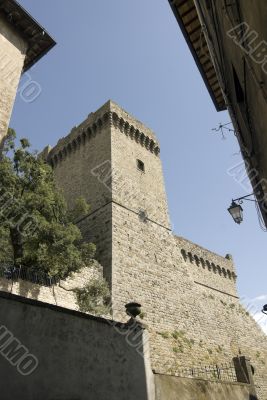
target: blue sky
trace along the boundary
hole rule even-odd
[[[217,113],[172,13],[167,0],[55,0],[20,0],[21,4],[48,30],[58,43],[54,49],[29,71],[30,78],[40,84],[41,92],[38,98],[30,103],[23,101],[22,90],[18,93],[11,122],[20,137],[28,137],[35,149],[41,149],[48,144],[54,145],[59,138],[66,135],[72,127],[80,123],[92,111],[96,111],[107,99],[112,99],[155,131],[161,145],[161,151],[171,218],[174,232],[224,256],[227,252],[233,255],[237,267],[239,295],[255,303],[255,312],[260,310],[262,303],[267,302],[266,235],[260,228],[253,203],[244,203],[244,222],[239,226],[233,222],[227,210],[232,198],[248,194],[251,189],[247,183],[242,185],[226,172],[240,164],[241,160],[236,140],[232,133],[227,133],[225,140],[211,129],[231,120],[226,112]],[[24,76],[23,83],[28,76]]]

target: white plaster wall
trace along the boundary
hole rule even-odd
[[[12,28],[4,18],[0,16],[0,143],[6,134],[19,82],[24,62],[27,45],[20,35]]]

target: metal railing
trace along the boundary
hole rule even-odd
[[[237,382],[236,371],[234,365],[231,361],[230,363],[221,365],[220,366],[216,365],[207,366],[193,367],[188,367],[177,369],[174,374],[176,376],[188,378],[199,378],[209,380],[221,381],[230,382]]]
[[[55,285],[61,280],[57,277],[51,277],[47,274],[40,271],[35,272],[23,266],[17,267],[7,263],[5,264],[0,264],[0,278],[4,278],[8,280],[15,281],[22,280],[30,282],[36,284],[50,287]]]

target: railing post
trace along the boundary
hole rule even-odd
[[[253,376],[254,372],[254,370],[250,362],[250,358],[243,356],[239,356],[241,357],[234,357],[233,360],[234,365],[236,373],[237,381],[243,383],[249,384],[251,386],[250,393],[252,397],[251,398],[251,399],[256,400],[258,399],[255,388]]]

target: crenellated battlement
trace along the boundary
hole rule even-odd
[[[188,252],[187,253],[185,249],[182,249],[181,252],[182,255],[184,260],[185,261],[189,260],[190,263],[195,265],[200,266],[204,269],[206,268],[216,274],[218,273],[221,276],[225,278],[232,279],[236,280],[237,276],[234,272],[231,272],[228,268],[227,270],[219,265],[218,264],[216,265],[208,260],[201,257],[199,259],[198,255]]]
[[[177,245],[177,250],[181,255],[188,272],[191,276],[195,284],[204,288],[210,296],[214,296],[214,291],[223,293],[232,298],[238,298],[236,283],[237,277],[232,257],[229,253],[224,257],[206,249],[188,240],[181,237],[175,236],[175,240]]]
[[[87,142],[89,141],[102,131],[106,127],[114,127],[130,139],[138,143],[152,153],[158,156],[160,152],[160,148],[153,131],[137,120],[112,101],[108,101],[104,106],[100,108],[97,112],[89,114],[88,118],[78,126],[73,128],[69,134],[65,137],[60,139],[54,148],[47,147],[42,154],[51,164],[54,168],[60,162],[65,159]]]
[[[237,277],[235,270],[233,261],[231,255],[227,254],[225,258],[214,253],[192,242],[181,237],[175,236],[176,241],[178,245],[182,256],[185,262],[188,262],[202,268],[214,274],[217,274],[222,277],[231,280],[236,281]]]

